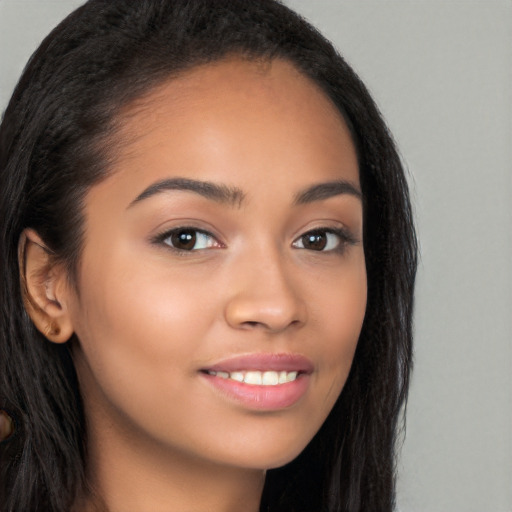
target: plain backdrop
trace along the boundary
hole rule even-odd
[[[402,512],[512,512],[512,92],[512,2],[508,0],[457,1],[453,0],[287,0],[287,4],[304,15],[331,39],[368,85],[390,126],[409,172],[421,246],[416,312],[415,367],[408,408],[406,436],[399,465],[398,509]],[[27,59],[45,34],[72,9],[81,4],[81,0],[0,0],[0,108],[2,112]]]

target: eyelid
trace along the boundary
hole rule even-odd
[[[165,246],[165,248],[179,254],[190,254],[209,249],[220,248],[224,248],[225,244],[219,240],[219,237],[207,230],[193,225],[179,225],[174,227],[166,229],[159,233],[151,237],[150,242],[156,245],[160,245]],[[174,234],[181,231],[190,231],[202,234],[214,240],[216,244],[215,246],[204,248],[187,250],[172,246],[171,244],[166,243],[166,240],[170,238]]]
[[[193,222],[187,222],[163,229],[158,233],[150,237],[149,241],[153,244],[163,246],[166,250],[170,250],[181,255],[188,255],[204,251],[210,249],[227,248],[226,244],[222,241],[222,237],[205,228],[199,226]],[[332,226],[324,225],[312,226],[308,229],[304,229],[292,242],[292,247],[310,252],[327,253],[343,253],[348,246],[360,244],[360,240],[352,231],[343,225]],[[214,242],[213,246],[194,249],[185,249],[174,246],[166,242],[172,235],[181,231],[192,231],[203,235],[212,239]],[[328,233],[338,236],[339,242],[336,247],[326,250],[324,249],[316,250],[306,247],[298,247],[298,245],[305,236],[314,233]]]
[[[345,227],[319,226],[317,227],[313,227],[303,232],[292,241],[292,246],[302,250],[308,250],[312,252],[327,253],[331,253],[336,252],[341,253],[349,246],[358,244],[360,241],[350,230]],[[339,244],[333,249],[315,251],[314,249],[309,249],[305,247],[296,247],[296,245],[304,236],[315,233],[328,233],[336,235],[339,239]]]

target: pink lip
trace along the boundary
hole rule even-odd
[[[254,354],[235,357],[215,364],[201,370],[200,374],[202,378],[224,396],[249,409],[264,411],[274,411],[290,407],[301,399],[307,391],[310,383],[310,376],[314,368],[312,362],[303,356],[292,354]],[[296,371],[300,374],[294,381],[272,386],[254,385],[243,383],[230,379],[226,379],[207,373],[208,371],[229,373],[242,370],[265,371]]]
[[[304,356],[296,354],[263,354],[259,353],[239,356],[221,361],[205,368],[203,370],[232,372],[237,371],[249,370],[258,371],[285,371],[289,372],[294,371],[310,374],[314,368],[312,362]]]

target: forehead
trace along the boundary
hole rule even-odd
[[[219,61],[199,66],[167,80],[127,106],[123,112],[126,116],[124,120],[128,128],[134,115],[138,117],[137,122],[141,121],[145,113],[150,114],[172,110],[175,115],[183,114],[194,106],[204,109],[222,100],[227,95],[240,102],[245,100],[251,106],[255,106],[256,102],[264,102],[267,106],[274,102],[274,107],[280,106],[284,109],[292,105],[302,112],[321,111],[326,118],[336,122],[343,122],[342,117],[335,105],[321,89],[319,85],[296,68],[291,62],[281,59],[245,59],[236,55]],[[228,104],[223,105],[226,113],[235,111],[236,105],[233,101],[231,110]],[[151,115],[147,120],[151,122]]]
[[[340,144],[340,131],[345,135],[342,149],[346,152],[353,150],[351,137],[342,115],[330,99],[318,85],[295,68],[291,63],[281,60],[249,60],[233,57],[221,61],[197,67],[178,77],[168,80],[125,108],[121,115],[122,134],[141,149],[153,143],[163,142],[158,137],[167,138],[167,143],[171,136],[188,135],[187,129],[211,127],[210,134],[213,142],[214,128],[236,124],[240,129],[240,139],[245,135],[243,128],[250,125],[253,131],[260,129],[262,135],[271,128],[273,136],[282,138],[284,143],[294,135],[309,139],[324,140],[326,148],[336,138],[335,146]]]
[[[344,179],[358,185],[359,175],[356,151],[349,131],[340,112],[319,86],[285,60],[267,61],[232,58],[195,68],[178,77],[171,78],[125,108],[119,118],[119,142],[112,175],[119,187],[124,186],[122,178],[136,179],[139,188],[158,180],[179,176],[201,180],[218,181],[247,190],[253,189],[256,180],[266,179],[273,189],[295,186],[298,191],[315,182]]]

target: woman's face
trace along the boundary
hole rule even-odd
[[[196,69],[158,88],[126,110],[113,174],[89,191],[85,204],[85,237],[76,293],[70,290],[69,311],[79,342],[73,351],[91,430],[113,440],[135,438],[164,452],[231,466],[263,469],[282,465],[297,456],[321,426],[340,393],[349,372],[365,312],[366,300],[366,274],[362,239],[363,219],[356,153],[347,128],[337,110],[318,87],[285,62],[260,63],[231,59]]]

